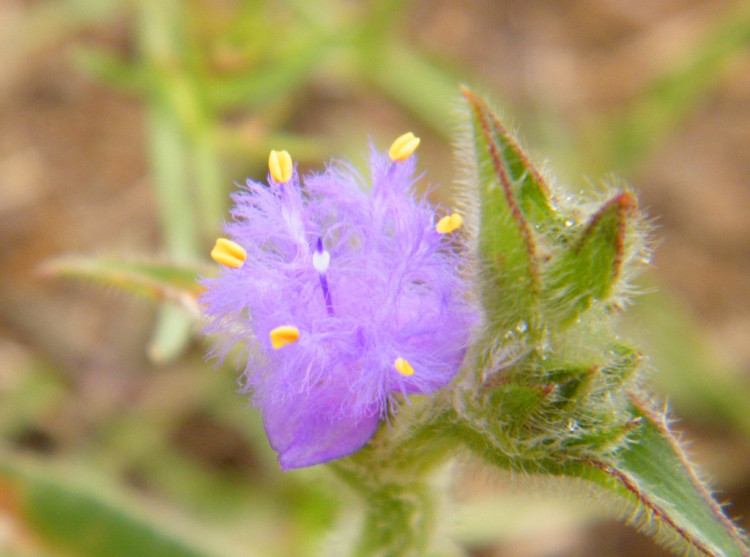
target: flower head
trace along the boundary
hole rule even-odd
[[[410,136],[394,158],[372,151],[370,188],[362,177],[346,165],[333,165],[323,174],[309,176],[302,183],[287,154],[272,153],[268,185],[248,180],[246,189],[234,195],[233,220],[225,228],[232,240],[220,240],[211,256],[225,267],[218,277],[203,279],[207,288],[202,300],[210,320],[209,331],[221,333],[228,342],[215,351],[221,358],[235,342],[250,345],[242,384],[261,413],[267,434],[283,469],[309,466],[351,454],[367,443],[389,408],[394,393],[430,393],[450,383],[460,366],[475,315],[467,301],[466,287],[458,271],[462,263],[449,234],[461,225],[436,227],[434,212],[424,200],[418,200],[410,190],[414,182],[416,137]]]

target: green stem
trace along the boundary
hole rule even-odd
[[[360,557],[422,555],[427,554],[435,532],[437,502],[431,485],[421,481],[403,483],[397,482],[372,482],[362,478],[358,470],[341,463],[336,463],[330,466],[336,475],[362,496],[367,506],[360,537],[352,554]]]
[[[361,496],[366,508],[360,536],[353,554],[361,557],[382,556],[435,555],[449,551],[450,543],[441,536],[444,529],[437,528],[441,490],[435,487],[435,470],[446,462],[446,456],[455,446],[455,440],[441,433],[451,428],[456,419],[453,409],[438,398],[427,401],[421,406],[416,402],[409,410],[407,419],[402,419],[391,425],[383,425],[381,430],[366,447],[348,458],[329,463],[329,468],[342,480]],[[399,418],[407,418],[405,411]]]
[[[387,484],[377,491],[369,494],[368,498],[369,506],[362,530],[362,534],[354,554],[360,556],[383,555],[424,555],[428,553],[428,549],[435,527],[435,498],[430,487],[423,484],[412,484],[407,486],[394,484]]]

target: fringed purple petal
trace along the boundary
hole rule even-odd
[[[226,225],[227,234],[247,251],[247,259],[240,269],[225,269],[217,279],[203,279],[207,289],[202,299],[212,332],[223,332],[227,344],[239,342],[243,334],[251,349],[243,384],[262,414],[268,436],[284,468],[307,466],[352,454],[366,443],[387,411],[392,393],[430,393],[450,383],[460,367],[476,313],[467,300],[467,289],[458,272],[462,262],[451,240],[435,232],[435,214],[426,202],[415,199],[411,191],[414,179],[415,156],[395,164],[386,156],[373,152],[371,163],[371,191],[362,190],[363,178],[344,165],[330,166],[325,173],[308,177],[301,186],[296,171],[288,184],[247,182],[246,189],[234,195],[233,221]],[[274,349],[268,336],[279,326],[295,326],[300,333],[297,342]],[[411,376],[400,373],[394,365],[397,358],[405,359],[415,371]]]
[[[335,389],[327,390],[322,385],[308,392],[298,393],[282,401],[274,398],[272,403],[263,406],[261,410],[265,429],[272,447],[277,453],[282,470],[304,467],[322,463],[354,453],[364,446],[376,431],[380,420],[380,413],[375,405],[367,412],[353,412],[343,413],[335,410],[340,406],[340,401],[337,397],[340,393]]]

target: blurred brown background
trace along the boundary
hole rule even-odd
[[[102,424],[113,423],[132,405],[169,412],[169,441],[192,460],[247,481],[256,473],[276,473],[233,428],[205,414],[200,391],[206,381],[218,381],[233,390],[233,372],[215,372],[202,363],[200,342],[178,360],[158,369],[145,355],[156,311],[153,304],[79,282],[42,279],[36,270],[45,260],[63,254],[160,254],[162,243],[148,163],[143,101],[138,95],[100,83],[75,66],[71,53],[80,44],[106,46],[127,57],[133,55],[133,18],[126,12],[104,20],[35,28],[29,15],[46,2],[3,0],[0,4],[0,396],[7,447],[45,455],[73,455],[97,450]],[[750,54],[746,45],[711,71],[679,117],[628,159],[597,152],[598,133],[627,121],[630,108],[662,77],[693,63],[701,49],[743,5],[723,0],[569,1],[414,0],[402,12],[396,32],[407,44],[459,72],[465,81],[494,96],[537,160],[572,187],[611,171],[627,179],[654,220],[658,247],[646,285],[663,291],[652,308],[634,307],[634,319],[645,323],[644,339],[667,344],[654,347],[656,366],[676,350],[699,368],[689,385],[725,384],[750,405]],[[423,137],[422,165],[431,184],[450,184],[450,144],[425,124],[365,85],[345,84],[322,73],[295,92],[282,120],[285,131],[321,138],[322,160],[346,152],[364,153],[369,134],[378,141],[410,128]],[[729,514],[750,528],[750,434],[745,407],[716,414],[717,396],[683,388],[678,367],[661,379],[657,370],[652,383],[681,420],[674,425],[691,439],[690,452],[710,478]],[[520,525],[502,541],[475,545],[474,556],[662,555],[648,540],[613,522],[566,522],[551,512],[548,527]],[[29,369],[52,374],[59,393],[53,402],[25,405],[10,401]],[[244,166],[236,161],[227,165],[228,187],[252,171],[262,178],[257,160]],[[659,337],[661,316],[677,310],[676,336]],[[504,494],[503,482],[470,479],[480,472],[469,469],[466,489],[481,492],[489,482]],[[524,493],[511,489],[507,505],[522,505]],[[138,466],[132,467],[131,484],[138,485]],[[217,9],[231,10],[232,2],[217,2]]]

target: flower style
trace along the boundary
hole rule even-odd
[[[271,151],[268,185],[248,180],[246,189],[234,195],[233,221],[225,227],[230,240],[219,239],[211,255],[224,268],[218,277],[202,279],[206,289],[202,299],[211,332],[220,333],[226,341],[213,352],[223,359],[232,344],[248,345],[248,360],[241,383],[260,411],[270,443],[278,453],[282,470],[307,466],[346,456],[360,449],[372,437],[389,409],[395,409],[393,394],[431,393],[449,383],[459,369],[476,315],[467,299],[467,289],[460,275],[461,259],[451,238],[463,223],[457,212],[436,222],[432,208],[411,193],[416,163],[413,154],[420,140],[410,133],[396,140],[387,156],[373,151],[371,158],[372,187],[367,192],[363,178],[345,164],[332,165],[325,173],[306,177],[302,183],[288,153]]]

